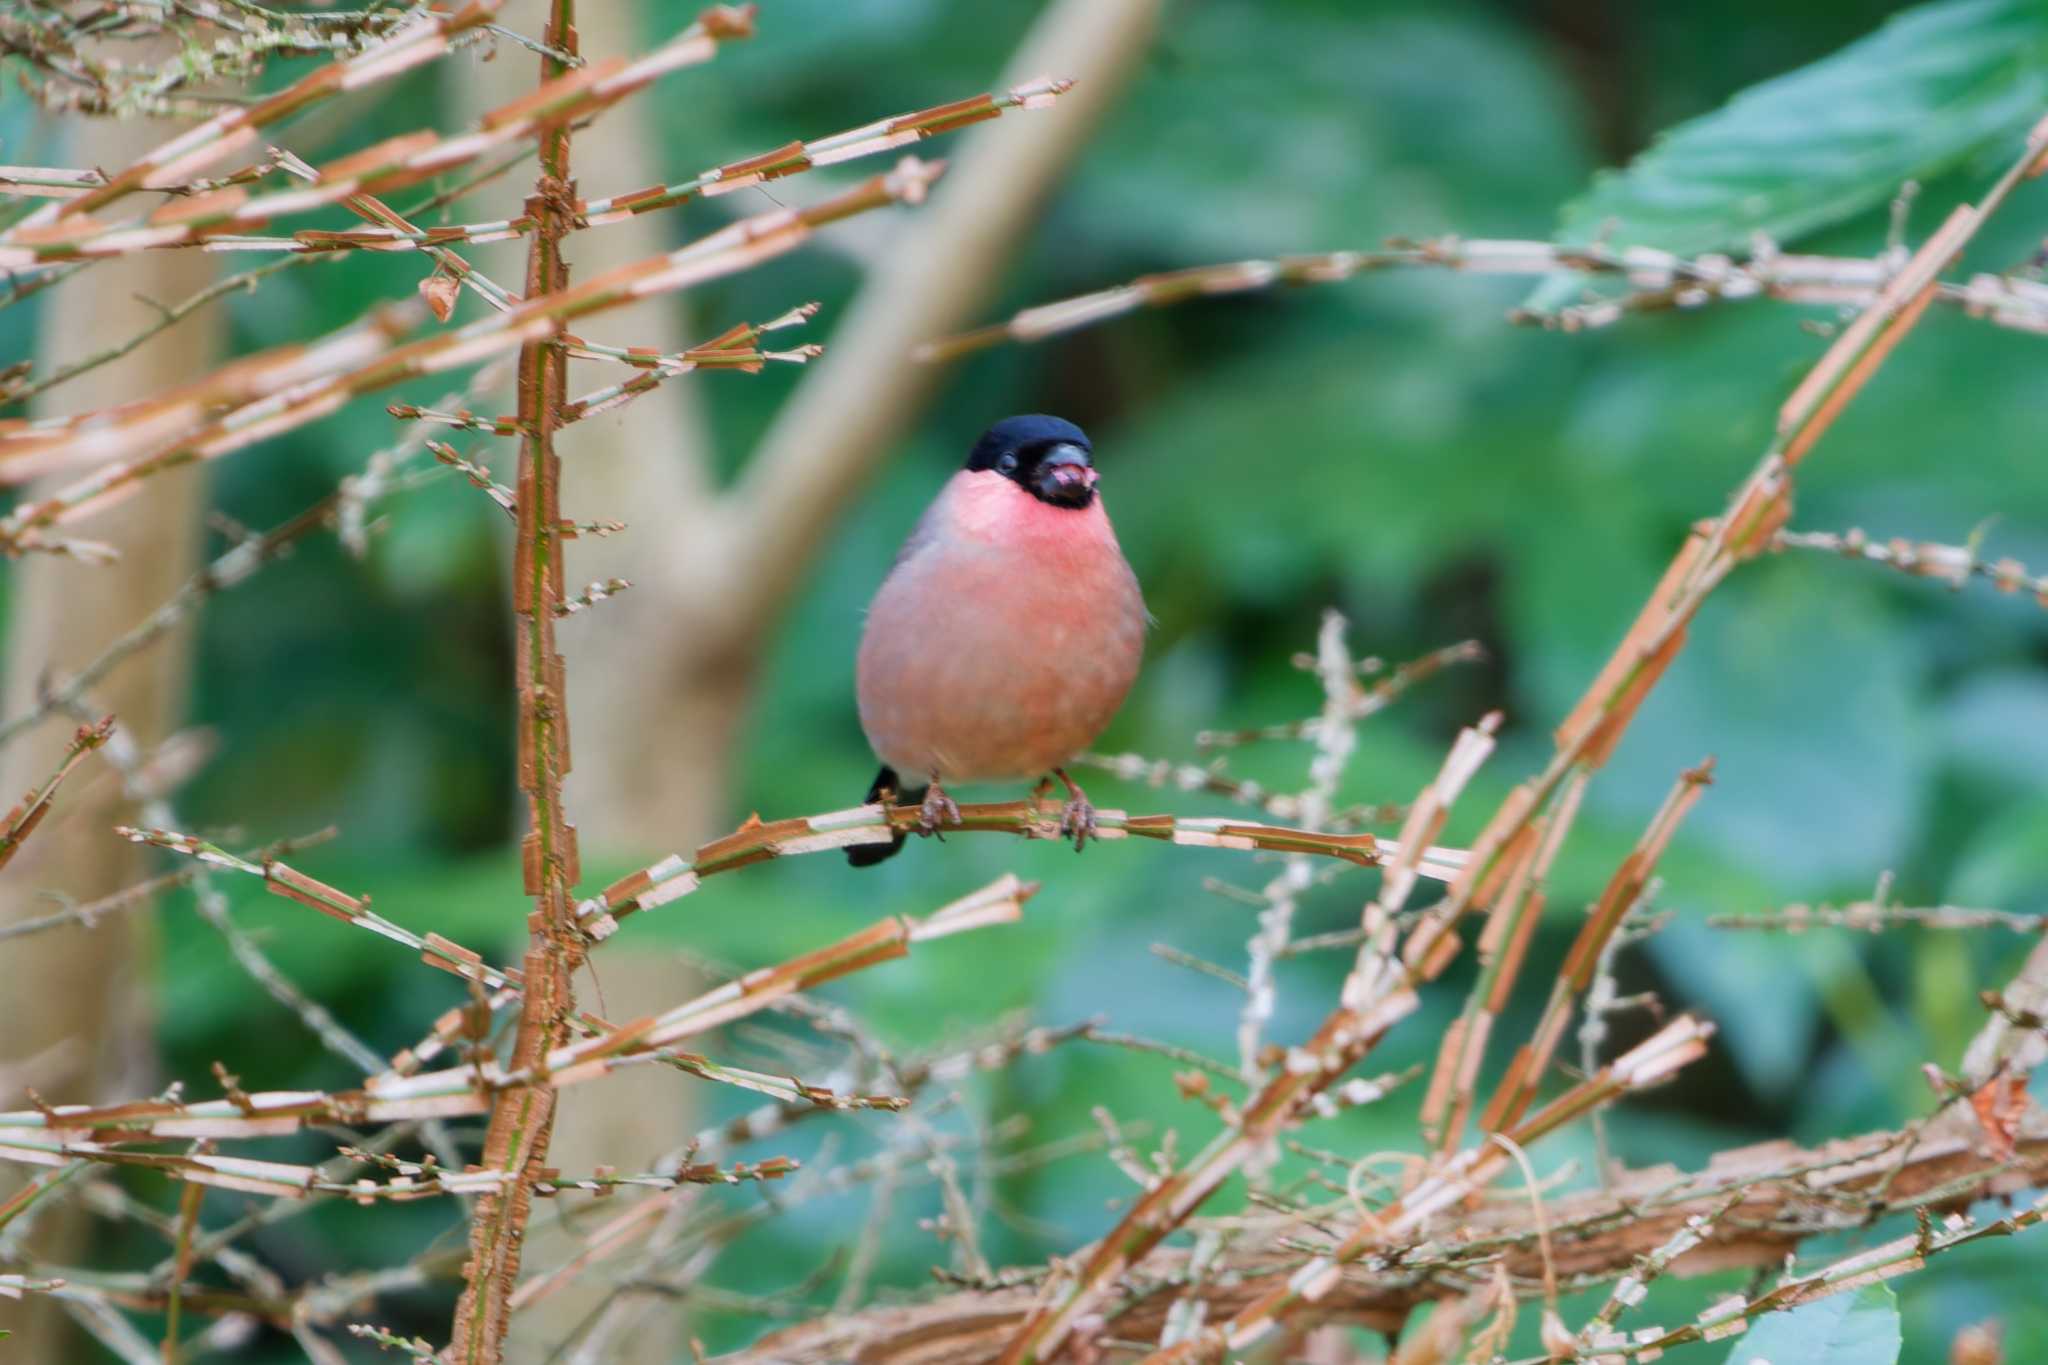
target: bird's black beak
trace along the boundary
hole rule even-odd
[[[1071,508],[1085,507],[1092,501],[1095,491],[1092,465],[1088,451],[1076,445],[1063,442],[1052,446],[1040,456],[1032,477],[1033,490],[1042,501]]]

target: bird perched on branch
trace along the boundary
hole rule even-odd
[[[1090,441],[1077,426],[1053,416],[1008,417],[985,432],[909,536],[870,607],[857,659],[857,692],[862,727],[882,764],[867,801],[918,802],[925,833],[960,819],[943,783],[1040,779],[1033,798],[1044,795],[1056,777],[1068,792],[1059,827],[1080,848],[1095,831],[1094,809],[1064,767],[1099,735],[1119,708],[1138,674],[1148,617],[1135,576],[1122,554],[1098,491]],[[891,857],[905,842],[900,831],[890,843],[850,846],[847,857],[857,867]]]

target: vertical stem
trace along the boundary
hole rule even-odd
[[[205,1186],[192,1181],[182,1193],[176,1231],[173,1277],[169,1293],[161,1356],[165,1365],[178,1365],[182,1357],[180,1340],[182,1292],[191,1270],[194,1235]]]
[[[529,800],[530,829],[522,845],[525,889],[534,899],[525,969],[527,983],[511,1067],[539,1075],[548,1050],[563,1041],[573,1004],[570,978],[582,955],[573,917],[571,890],[579,875],[575,830],[564,818],[561,791],[569,760],[564,667],[555,645],[556,605],[564,598],[558,461],[552,442],[565,394],[566,357],[551,339],[522,346],[518,370],[518,415],[522,430],[517,481],[517,524],[513,579],[520,786]],[[470,1365],[496,1365],[502,1354],[535,1181],[543,1170],[553,1125],[555,1094],[545,1083],[506,1089],[494,1104],[482,1158],[485,1167],[513,1173],[514,1181],[479,1199],[473,1216],[464,1289],[457,1308],[448,1359]],[[547,130],[540,139],[541,173],[526,207],[537,225],[529,245],[526,298],[535,299],[568,286],[561,242],[573,223],[574,187],[570,177],[570,130],[566,121]],[[574,0],[552,0],[545,42],[561,52],[575,54]],[[550,80],[568,69],[550,56],[543,56],[541,77]]]

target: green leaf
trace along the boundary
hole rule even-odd
[[[1600,239],[1619,246],[1648,244],[1687,255],[1742,245],[1756,232],[1788,241],[1882,204],[1908,179],[1927,178],[2025,127],[2048,99],[2048,4],[2041,0],[1943,0],[1902,12],[1874,33],[1821,60],[1743,91],[1722,108],[1666,131],[1624,169],[1599,173],[1588,193],[1564,209],[1557,240],[1578,244]],[[1564,276],[1540,286],[1530,306],[1551,307],[1571,296]]]
[[[1901,1351],[1901,1330],[1895,1296],[1887,1284],[1869,1284],[1853,1293],[1839,1293],[1757,1321],[1739,1341],[1728,1358],[1727,1365],[1895,1365]]]
[[[1476,6],[1398,7],[1338,6],[1322,14],[1304,5],[1200,4],[1178,13],[1159,59],[1151,60],[1076,176],[1075,218],[1096,242],[1117,243],[1148,260],[1199,260],[1300,249],[1300,243],[1370,241],[1387,234],[1517,232],[1565,198],[1588,171],[1568,89],[1523,37]],[[1287,52],[1286,62],[1245,61],[1247,52]],[[1254,117],[1216,117],[1219,110],[1257,111]]]

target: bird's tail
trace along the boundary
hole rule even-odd
[[[881,802],[891,804],[905,801],[916,802],[923,800],[924,789],[906,792],[902,790],[898,774],[885,764],[880,769],[865,798],[867,803]],[[887,844],[874,843],[851,845],[845,850],[848,863],[856,868],[876,865],[895,855],[904,845],[907,836],[897,829]]]

